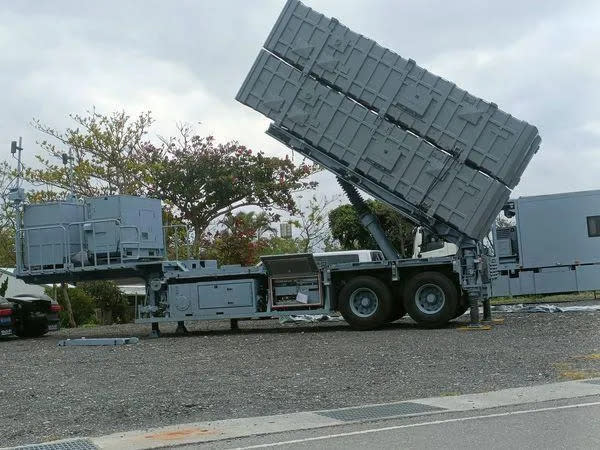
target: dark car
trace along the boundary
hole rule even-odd
[[[0,296],[0,336],[16,335],[20,337],[36,337],[41,336],[50,331],[55,331],[59,329],[60,322],[59,313],[61,309],[60,305],[54,300],[45,294],[20,294],[6,298]]]

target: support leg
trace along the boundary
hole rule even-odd
[[[483,319],[483,323],[486,325],[496,325],[505,323],[503,318],[495,318],[497,319],[492,318],[491,305],[491,301],[489,298],[483,301],[483,312],[484,310]]]
[[[186,327],[185,326],[184,321],[178,321],[176,330],[176,334],[187,334],[189,333]]]
[[[230,319],[230,329],[233,330],[239,330],[238,319]]]
[[[491,322],[492,320],[491,305],[489,297],[488,299],[484,300],[483,303],[483,321],[486,322]]]
[[[150,337],[155,338],[161,337],[160,336],[159,324],[158,322],[154,322],[150,325],[152,325],[151,334],[150,332]]]
[[[469,327],[476,328],[481,327],[478,300],[474,295],[469,295],[470,316],[470,320]]]
[[[480,320],[479,303],[479,299],[477,295],[473,293],[469,293],[470,318],[470,322],[467,326],[458,328],[466,331],[473,330],[490,330],[492,327],[486,324],[483,326]]]

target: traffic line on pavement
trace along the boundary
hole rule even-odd
[[[600,401],[586,403],[542,408],[507,412],[473,416],[407,424],[376,428],[340,433],[298,439],[266,443],[242,447],[237,447],[231,450],[246,450],[260,448],[265,448],[302,443],[360,435],[383,432],[402,429],[428,426],[458,422],[462,422],[495,418],[552,411],[558,410],[589,407],[600,406]]]
[[[385,419],[425,416],[442,413],[472,411],[511,406],[600,395],[600,379],[561,382],[528,387],[506,389],[485,393],[427,398],[316,411],[192,423],[141,430],[116,433],[104,436],[87,438],[96,447],[103,450],[123,449],[140,450],[192,444],[197,444],[260,435],[312,429]],[[55,445],[66,441],[54,441]]]

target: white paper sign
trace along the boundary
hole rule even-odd
[[[308,296],[305,294],[301,292],[298,292],[295,300],[301,303],[306,304],[308,303]]]

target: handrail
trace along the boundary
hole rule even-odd
[[[30,273],[35,272],[31,270],[31,246],[30,239],[28,238],[30,231],[37,231],[47,229],[63,229],[63,242],[45,244],[53,246],[59,243],[63,248],[68,259],[69,253],[66,246],[68,241],[67,230],[64,225],[60,224],[55,224],[53,225],[48,225],[32,227],[22,228],[19,231],[23,236],[27,244],[26,248],[27,254],[28,269],[26,272]],[[36,246],[39,246],[40,258],[40,262],[42,259],[42,248],[44,244],[36,244]],[[56,269],[56,261],[52,264],[55,271]],[[52,252],[54,253],[54,248],[53,248]],[[22,268],[24,270],[24,264]]]
[[[120,220],[115,218],[109,218],[105,219],[100,219],[88,220],[68,223],[69,230],[73,226],[80,226],[80,243],[79,241],[80,252],[83,253],[84,249],[83,244],[84,238],[83,234],[85,230],[82,228],[86,224],[93,224],[100,223],[113,222],[120,227]],[[93,252],[93,262],[92,266],[98,266],[97,260],[98,252]],[[92,226],[92,235],[95,242],[96,239],[95,232],[95,228]],[[108,264],[110,264],[110,255],[107,251],[107,256]],[[82,258],[81,263],[82,267],[86,266]],[[70,253],[69,258],[70,260]]]
[[[27,258],[27,271],[23,262],[18,272],[29,273],[44,271],[43,257],[44,247],[51,246],[51,253],[52,269],[57,271],[57,263],[56,246],[62,248],[64,257],[63,268],[67,269],[73,267],[73,261],[71,247],[75,244],[79,250],[81,267],[99,267],[98,258],[105,254],[107,266],[118,262],[122,264],[126,261],[140,258],[142,245],[141,239],[141,231],[137,225],[122,225],[120,219],[114,218],[107,218],[73,222],[62,224],[57,224],[20,228],[18,235],[22,248],[15,251],[21,251],[21,255],[26,254]],[[109,248],[106,252],[94,251],[92,261],[86,264],[89,259],[84,256],[86,253],[85,224],[91,224],[92,239],[96,242],[96,229],[93,225],[102,223],[114,223],[118,228],[118,242],[116,250],[120,253],[118,259],[111,259],[111,252]],[[54,229],[62,230],[62,238],[58,242],[31,244],[30,233],[36,231]],[[31,270],[31,255],[34,247],[38,247],[40,265],[40,269]],[[134,230],[136,240],[124,240],[125,230]],[[125,246],[133,247],[137,254],[128,258],[125,254]],[[72,241],[72,230],[77,232],[79,238]]]
[[[140,257],[141,248],[140,235],[140,231],[138,227],[134,225],[119,225],[120,230],[129,228],[133,228],[136,232],[137,236],[137,241],[124,241],[121,239],[119,239],[120,246],[120,250],[121,262],[122,263],[124,259],[136,259],[134,258],[124,258],[124,244],[137,244],[137,257]],[[122,235],[120,233],[120,238]]]

